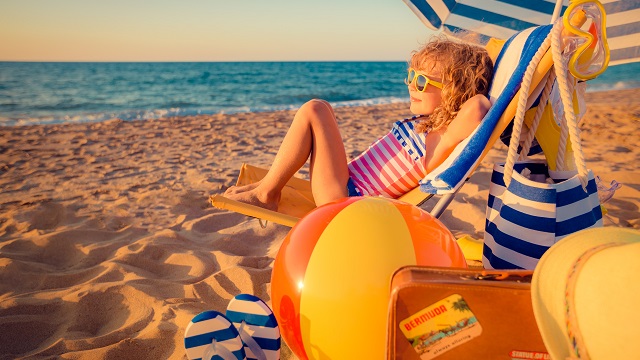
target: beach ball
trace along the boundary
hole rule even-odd
[[[283,339],[299,359],[381,359],[385,357],[386,329],[391,276],[397,268],[408,265],[422,265],[452,267],[466,267],[464,256],[450,231],[439,221],[418,207],[398,201],[377,197],[353,197],[317,207],[295,225],[284,240],[274,262],[271,281],[271,296],[274,313],[278,321]]]

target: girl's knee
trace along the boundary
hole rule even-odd
[[[321,99],[313,99],[309,101],[308,102],[308,103],[312,103],[315,105],[320,105],[324,106],[329,109],[332,109],[330,103],[325,100]]]
[[[326,101],[325,100],[317,99],[312,99],[304,104],[301,108],[301,110],[303,109],[306,111],[311,112],[317,114],[326,112],[333,113],[331,105]]]
[[[314,99],[309,101],[302,105],[298,111],[298,114],[306,115],[312,118],[323,119],[328,118],[333,120],[335,118],[332,107],[327,101],[318,99]]]

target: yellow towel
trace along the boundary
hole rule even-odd
[[[457,242],[461,249],[465,257],[465,259],[469,260],[482,261],[483,241],[475,239],[469,235],[465,234],[457,239]]]

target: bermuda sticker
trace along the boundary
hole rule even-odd
[[[466,302],[460,294],[454,294],[429,306],[401,321],[399,325],[403,333],[422,360],[428,360],[469,341],[481,334],[482,328]]]

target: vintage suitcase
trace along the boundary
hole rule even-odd
[[[409,266],[398,269],[392,277],[387,338],[387,359],[423,360],[436,359],[549,359],[534,318],[531,302],[530,287],[532,272],[523,270],[483,270]]]

